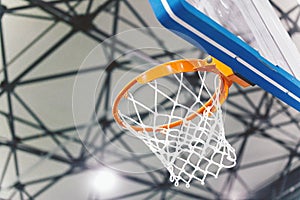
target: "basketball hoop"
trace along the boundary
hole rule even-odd
[[[160,160],[170,173],[170,181],[175,182],[175,186],[178,186],[180,181],[186,182],[186,187],[190,187],[190,182],[194,179],[198,180],[203,184],[208,173],[216,178],[222,168],[229,168],[235,166],[236,162],[236,156],[234,150],[225,138],[224,127],[221,106],[228,96],[228,91],[233,82],[235,82],[246,88],[249,84],[235,75],[231,69],[213,57],[209,57],[203,60],[198,59],[178,60],[165,63],[157,66],[141,74],[128,83],[120,92],[117,96],[113,105],[112,112],[117,123],[123,128],[128,130],[143,141]],[[134,86],[139,84],[150,88],[148,89],[154,91],[154,100],[152,108],[135,98],[133,91]],[[178,88],[173,98],[158,87],[158,80],[171,75],[177,84],[178,82]],[[199,91],[194,90],[185,83],[183,74],[187,72],[195,72],[199,78]],[[132,105],[133,114],[124,113],[119,109],[119,105],[122,100],[126,101]],[[158,96],[165,98],[169,105],[169,110],[158,110]],[[212,73],[216,75],[213,81],[214,91],[210,91],[207,82],[207,73]],[[180,94],[184,97],[191,97],[188,104],[179,100]],[[148,113],[150,120],[143,120],[144,112]]]

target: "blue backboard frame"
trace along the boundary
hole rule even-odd
[[[200,49],[204,49],[209,54],[231,67],[236,74],[257,85],[299,111],[300,111],[300,81],[280,67],[273,64],[263,57],[254,49],[236,36],[188,3],[186,0],[149,0],[150,3],[157,18],[163,26],[174,32],[176,34],[188,41]]]

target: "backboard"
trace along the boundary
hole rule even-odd
[[[241,1],[227,0],[149,0],[156,15],[161,24],[197,47],[203,49],[209,54],[231,67],[235,74],[253,84],[257,85],[296,109],[300,112],[300,57],[296,47],[287,33],[281,24],[276,14],[268,1],[254,0]]]

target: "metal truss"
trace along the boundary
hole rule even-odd
[[[299,3],[295,1],[294,5],[292,7],[286,8],[281,7],[277,4],[278,2],[279,1],[271,0],[269,1],[277,12],[279,17],[283,23],[286,27],[286,29],[291,36],[299,32],[299,20],[300,14],[299,7]]]
[[[99,43],[125,29],[153,26],[149,20],[150,16],[145,16],[137,1],[131,0],[23,0],[17,4],[3,3],[0,8],[1,21],[0,26],[1,52],[0,119],[2,129],[0,135],[0,198],[9,199],[39,199],[61,181],[69,176],[76,175],[88,170],[97,169],[104,165],[115,166],[133,164],[148,173],[141,174],[119,173],[123,181],[137,186],[128,190],[113,194],[109,199],[220,199],[260,197],[271,191],[274,199],[286,197],[288,191],[299,189],[289,181],[292,174],[299,173],[300,117],[298,112],[256,87],[244,89],[234,85],[226,105],[226,121],[232,125],[227,128],[227,138],[237,151],[238,163],[235,168],[222,171],[219,179],[208,178],[208,182],[203,186],[197,182],[193,182],[188,190],[183,186],[176,187],[169,181],[167,171],[163,169],[151,171],[151,165],[147,160],[153,158],[154,154],[134,155],[127,157],[118,152],[111,150],[112,146],[117,145],[129,152],[135,152],[135,147],[131,145],[126,133],[117,127],[110,113],[113,80],[118,79],[119,74],[127,72],[136,61],[130,57],[107,64],[116,52],[122,53],[133,47],[125,41],[118,41],[106,46],[106,59],[101,64],[84,69],[78,69],[78,65],[65,60],[57,53],[69,45],[81,45],[75,42],[78,37],[90,42],[89,50],[76,49],[69,53],[77,52],[86,54]],[[97,96],[95,107],[97,115],[91,114],[87,122],[75,126],[71,119],[60,119],[60,115],[72,117],[72,115],[60,112],[61,100],[71,104],[70,95],[53,93],[51,83],[57,83],[56,88],[73,83],[75,76],[86,76],[100,72],[104,75]],[[204,53],[192,48],[185,47],[169,50],[165,39],[150,31],[143,32],[163,51],[153,53],[141,51],[135,52],[134,57],[144,61],[157,61],[172,60],[177,53],[192,56],[203,57]],[[15,48],[12,41],[7,41],[10,21],[22,18],[44,23],[39,32],[13,33],[16,40],[20,42],[20,47]],[[285,13],[275,1],[270,2],[280,14],[281,19],[289,24],[288,29],[291,36],[299,31],[298,24],[299,17],[294,20],[288,16],[293,12],[300,12],[299,5]],[[28,99],[28,93],[34,94],[49,105],[42,104]],[[43,112],[44,106],[51,107],[59,120]],[[186,76],[191,84],[198,88],[196,78],[191,73]],[[87,151],[75,130],[84,130],[81,138],[91,151]],[[43,99],[48,93],[58,95],[50,99]],[[88,199],[104,199],[94,193]],[[29,34],[33,35],[24,43],[22,37]],[[113,157],[113,161],[97,162],[95,156],[101,161]],[[61,125],[55,125],[58,120],[67,121]]]

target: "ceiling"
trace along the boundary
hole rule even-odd
[[[231,88],[229,97],[224,106],[226,137],[236,150],[239,162],[235,168],[222,171],[218,179],[209,177],[204,187],[198,182],[193,182],[191,188],[187,189],[183,184],[177,187],[169,182],[168,173],[148,148],[139,140],[117,126],[113,119],[111,112],[112,101],[121,87],[138,74],[155,64],[184,57],[203,58],[205,54],[163,28],[156,20],[147,1],[135,0],[85,0],[79,1],[67,0],[2,0],[1,12],[3,13],[0,30],[1,35],[0,114],[0,198],[7,199],[215,199],[238,199],[268,195],[284,199],[296,191],[299,180],[295,174],[299,172],[300,117],[299,113],[257,87],[243,89],[236,85]],[[299,20],[300,8],[296,0],[287,1],[273,0],[271,2],[296,45],[300,47]],[[117,183],[113,192],[105,193],[92,186],[95,177],[102,168],[110,168],[117,175]],[[187,74],[192,85],[194,78],[192,74]]]

